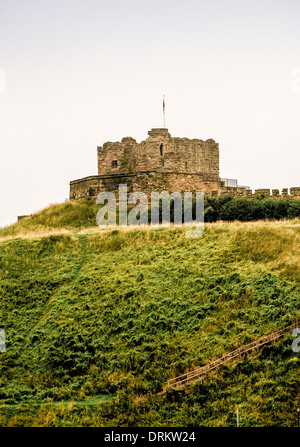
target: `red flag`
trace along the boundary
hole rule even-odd
[[[163,96],[163,111],[165,111],[165,101]]]

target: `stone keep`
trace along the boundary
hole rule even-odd
[[[300,187],[291,187],[288,195],[288,188],[283,188],[281,196],[279,190],[272,190],[272,196],[269,189],[257,189],[254,193],[246,186],[238,186],[237,180],[229,179],[220,180],[219,171],[219,145],[213,139],[203,140],[199,139],[177,138],[172,137],[166,128],[155,128],[148,132],[148,138],[140,143],[130,137],[123,138],[121,142],[107,142],[97,149],[98,175],[91,176],[76,180],[70,181],[70,200],[81,199],[95,200],[100,192],[109,191],[118,194],[119,190],[119,184],[126,184],[128,193],[139,191],[145,192],[150,200],[150,192],[181,192],[188,191],[193,192],[202,191],[211,196],[217,196],[223,194],[229,194],[236,197],[246,197],[250,198],[259,195],[276,199],[281,197],[300,198]]]
[[[165,128],[156,128],[148,132],[148,138],[140,143],[130,137],[123,138],[121,142],[107,142],[97,149],[98,175],[70,181],[70,199],[95,198],[100,192],[105,191],[117,192],[119,183],[126,183],[128,187],[128,192],[142,191],[149,195],[153,191],[183,192],[188,191],[204,191],[208,194],[221,189],[221,182],[219,174],[219,145],[212,139],[206,140],[182,138],[173,138]]]

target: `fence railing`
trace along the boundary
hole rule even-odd
[[[273,341],[295,328],[300,326],[300,322],[296,321],[296,322],[289,326],[274,332],[266,336],[260,338],[254,341],[240,347],[230,352],[206,365],[186,373],[173,378],[169,379],[167,383],[167,387],[176,387],[184,385],[188,382],[196,378],[200,379],[206,377],[208,373],[217,368],[226,362],[254,350],[258,350],[264,345]]]

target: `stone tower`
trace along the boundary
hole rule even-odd
[[[119,142],[107,142],[97,148],[98,175],[70,181],[70,199],[95,199],[100,192],[107,191],[118,193],[119,183],[127,184],[128,192],[142,191],[149,195],[155,191],[180,192],[189,191],[193,192],[202,191],[208,194],[219,194],[225,187],[219,176],[219,145],[212,139],[205,140],[172,137],[166,128],[154,128],[148,132],[148,138],[138,144],[132,137],[125,137]]]

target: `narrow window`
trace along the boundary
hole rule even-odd
[[[118,164],[117,160],[113,160],[112,163],[112,168],[117,168]]]
[[[163,144],[161,144],[160,147],[160,156],[163,156]]]
[[[188,163],[186,161],[185,163],[185,169],[189,168],[188,167]]]

